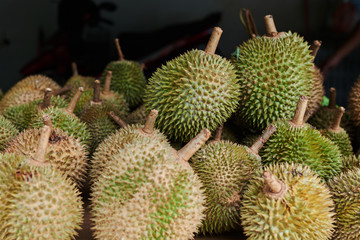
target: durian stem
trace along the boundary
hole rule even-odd
[[[94,90],[93,97],[92,101],[95,102],[101,102],[100,95],[100,82],[99,80],[95,80],[94,83]]]
[[[314,41],[310,48],[312,56],[313,56],[313,63],[315,59],[319,49],[322,43],[322,42],[318,40],[314,40]]]
[[[264,19],[266,30],[267,35],[271,37],[274,36],[276,36],[278,32],[277,31],[274,21],[273,16],[271,15],[266,15],[264,18]]]
[[[112,76],[112,71],[108,71],[106,76],[104,85],[103,92],[104,95],[108,95],[110,93],[110,89]]]
[[[30,163],[34,165],[39,166],[46,164],[46,153],[49,141],[50,136],[53,130],[50,126],[44,125],[41,129],[41,133],[40,138],[37,149],[36,148],[35,156],[32,158],[30,158]]]
[[[77,91],[71,100],[68,106],[64,109],[67,113],[72,114],[73,114],[73,112],[81,96],[84,91],[84,88],[83,87],[79,87]]]
[[[210,137],[211,136],[211,132],[207,129],[205,128],[196,136],[192,139],[182,148],[178,151],[177,152],[177,158],[179,161],[188,162],[190,158],[194,155],[196,151],[200,149]]]
[[[79,74],[78,75],[78,70],[76,62],[72,62],[72,68],[73,76],[78,76]]]
[[[336,107],[336,89],[332,87],[331,89],[330,87],[329,98],[329,103],[328,107],[332,109],[335,109]]]
[[[272,124],[270,124],[265,130],[263,133],[254,143],[248,150],[249,150],[248,152],[256,156],[257,157],[259,157],[259,151],[270,137],[276,130],[276,126]]]
[[[121,61],[125,60],[124,59],[124,56],[119,43],[119,39],[117,38],[115,39],[115,43],[118,53],[120,62]]]
[[[274,199],[279,199],[284,197],[286,193],[287,189],[286,184],[281,181],[278,180],[271,172],[265,171],[262,176],[265,182],[264,191],[267,196]]]
[[[44,114],[42,117],[42,118],[44,125],[51,127],[53,130],[54,128],[54,127],[51,120],[50,116],[48,114]]]
[[[154,132],[154,127],[156,120],[156,119],[158,115],[158,111],[154,109],[152,110],[151,110],[147,118],[145,123],[144,128],[141,129],[143,133],[147,134],[148,135],[152,135]]]
[[[216,130],[214,138],[213,142],[214,141],[220,141],[222,136],[223,128],[223,124],[219,126]]]
[[[343,115],[345,111],[345,108],[341,107],[338,110],[337,114],[336,114],[331,126],[329,130],[333,132],[336,132],[342,129],[340,126],[341,120]]]
[[[143,72],[146,68],[147,68],[145,63],[141,63],[140,67]]]
[[[112,111],[108,113],[111,118],[121,127],[123,128],[127,127],[128,124],[125,122]]]
[[[64,94],[66,92],[70,91],[72,88],[72,86],[68,85],[69,86],[64,86],[63,88],[56,90],[53,91],[53,96],[56,96]]]
[[[43,100],[39,106],[40,110],[43,110],[47,108],[51,105],[52,89],[50,88],[46,88]]]
[[[291,121],[292,124],[296,126],[302,126],[304,122],[304,116],[306,111],[308,100],[306,97],[307,96],[301,96],[299,99],[295,112],[293,119]]]
[[[211,54],[215,54],[216,49],[222,33],[224,31],[219,27],[214,27],[214,28],[211,35],[205,50],[206,53]]]

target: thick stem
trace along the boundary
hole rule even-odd
[[[108,114],[119,126],[123,128],[127,127],[128,124],[125,122],[112,111],[108,113]]]
[[[30,163],[37,166],[42,166],[46,164],[47,164],[46,159],[46,153],[49,142],[49,139],[53,129],[49,126],[46,125],[42,127],[41,132],[41,133],[37,149],[33,158],[30,158]]]
[[[105,79],[104,87],[102,92],[104,95],[108,95],[110,93],[110,89],[112,76],[112,71],[108,71]]]
[[[216,130],[214,138],[213,142],[214,141],[221,141],[222,134],[223,130],[223,124],[219,126]]]
[[[222,33],[223,31],[222,29],[218,27],[214,27],[214,28],[211,35],[205,50],[206,53],[211,54],[215,54],[216,49]]]
[[[331,126],[329,130],[333,132],[338,132],[342,130],[342,128],[340,126],[341,120],[343,115],[345,111],[345,108],[341,107],[340,107],[337,112],[337,114],[336,114]]]
[[[158,111],[154,109],[152,110],[151,110],[147,118],[144,126],[141,130],[144,134],[148,135],[152,135],[154,132],[154,127],[156,120],[156,119],[158,115]]]
[[[72,62],[72,68],[73,76],[78,76],[79,74],[78,73],[77,64],[74,62]]]
[[[271,172],[265,171],[262,176],[265,182],[264,188],[263,189],[265,194],[269,197],[275,199],[280,199],[284,197],[287,191],[287,188],[284,182],[278,180]]]
[[[46,88],[43,100],[39,105],[39,109],[42,110],[46,109],[47,108],[51,105],[51,99],[53,92],[52,94],[52,89],[50,88]]]
[[[196,151],[200,149],[210,137],[211,136],[211,132],[207,129],[205,128],[196,136],[191,140],[182,148],[178,151],[177,152],[177,158],[179,161],[186,162],[194,155]]]
[[[312,56],[313,56],[313,63],[315,59],[318,51],[322,43],[321,41],[315,40],[314,41],[310,48]]]
[[[336,107],[336,89],[332,87],[331,89],[330,87],[329,99],[329,103],[328,107],[332,109],[335,109]]]
[[[272,124],[270,124],[264,131],[263,133],[255,142],[248,150],[249,153],[255,155],[255,157],[260,157],[259,155],[259,151],[270,137],[276,130],[276,126]]]
[[[119,43],[119,39],[117,38],[115,39],[115,43],[118,53],[120,62],[121,61],[125,60],[124,59],[124,55],[123,54]]]
[[[84,88],[83,87],[79,87],[77,91],[71,100],[68,106],[63,110],[70,114],[73,114],[73,112],[81,96],[84,91]]]
[[[93,97],[92,101],[96,103],[101,102],[100,95],[100,82],[99,80],[95,80],[94,83],[94,90]]]
[[[301,96],[299,99],[295,112],[293,119],[290,122],[295,126],[302,126],[304,122],[304,116],[306,111],[308,100],[306,97],[307,96]]]
[[[278,33],[275,25],[274,20],[272,15],[266,15],[264,18],[265,25],[266,29],[267,35],[271,37],[276,36]]]
[[[53,91],[53,96],[56,96],[64,94],[66,92],[70,91],[72,88],[73,87],[69,85],[67,86],[62,87],[64,88],[58,89]]]
[[[42,118],[44,125],[51,127],[53,130],[54,128],[54,127],[51,120],[50,116],[48,114],[44,114],[42,117]]]

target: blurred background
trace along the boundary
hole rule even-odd
[[[170,0],[137,1],[105,0],[39,0],[35,1],[21,0],[1,0],[0,6],[0,87],[4,92],[26,75],[40,73],[50,76],[62,85],[71,74],[70,62],[77,61],[80,74],[98,76],[109,61],[118,59],[113,39],[118,37],[126,59],[135,60],[146,64],[146,74],[149,78],[154,70],[163,63],[189,49],[196,48],[203,49],[213,26],[220,26],[224,31],[219,44],[218,53],[229,58],[237,45],[248,39],[248,33],[241,24],[239,13],[241,8],[248,8],[252,13],[260,35],[265,33],[263,17],[268,14],[273,14],[278,31],[289,31],[298,32],[310,43],[317,38],[323,42],[316,59],[316,64],[323,64],[349,37],[359,19],[360,1],[328,0],[275,0],[271,1],[249,0],[184,0],[180,1]],[[326,75],[325,85],[327,90],[331,87],[337,87],[337,103],[346,107],[348,93],[360,72],[360,49],[358,48],[348,55]]]

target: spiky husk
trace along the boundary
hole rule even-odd
[[[52,90],[56,90],[61,88],[61,86],[52,79],[46,76],[38,74],[39,75],[31,75],[23,79],[16,84],[10,91],[18,87],[30,87],[36,89],[44,90],[47,88],[51,88]]]
[[[67,240],[74,239],[77,234],[76,230],[80,229],[83,213],[82,202],[79,193],[74,184],[57,171],[53,169],[45,167],[33,167],[28,164],[28,158],[24,156],[12,154],[0,154],[0,239],[4,240],[25,239],[33,239],[44,240],[48,239],[57,240]]]
[[[204,197],[201,188],[201,183],[190,167],[186,167],[176,161],[171,153],[171,149],[167,148],[157,140],[149,138],[142,138],[128,145],[118,154],[113,156],[111,163],[105,168],[103,173],[93,187],[92,198],[94,229],[96,239],[173,239],[185,240],[192,239],[200,224],[203,217],[204,203]]]
[[[120,61],[114,61],[109,63],[106,67],[103,73],[101,78],[101,82],[104,83],[108,71],[112,71],[111,90],[112,90],[124,95],[126,101],[131,108],[135,107],[141,104],[145,89],[146,85],[146,79],[139,63],[133,61],[124,60]]]
[[[356,126],[360,126],[360,76],[359,76],[353,87],[351,89],[349,95],[349,103],[348,107],[351,118]]]
[[[19,133],[19,132],[13,124],[8,120],[1,115],[0,116],[0,152],[4,150],[9,141]]]
[[[341,171],[344,172],[351,169],[356,168],[360,168],[360,159],[359,155],[358,157],[354,155],[350,155],[348,156],[344,156],[342,162],[343,162],[342,166]]]
[[[146,110],[157,109],[159,113],[157,120],[157,125],[160,130],[171,139],[183,142],[187,142],[203,129],[206,128],[213,131],[230,117],[238,105],[239,87],[233,66],[229,61],[218,55],[211,55],[199,50],[192,50],[168,62],[156,71],[149,80],[144,99]]]
[[[353,150],[349,136],[346,132],[346,131],[342,129],[342,130],[338,132],[334,132],[329,130],[320,130],[321,134],[332,141],[336,145],[337,145],[340,151],[343,156],[348,156],[353,154]]]
[[[299,96],[304,95],[310,97],[313,85],[313,74],[314,70],[312,60],[313,58],[310,53],[309,46],[298,34],[289,32],[280,37],[276,38],[260,37],[249,40],[238,47],[233,55],[232,60],[236,70],[240,85],[240,90],[239,107],[236,116],[237,121],[242,122],[246,126],[258,131],[265,129],[268,125],[277,120],[291,118],[296,107]]]
[[[91,90],[93,89],[94,81],[97,80],[93,77],[89,76],[76,75],[71,77],[70,77],[66,83],[65,82],[65,86],[70,86],[72,87],[70,91],[67,94],[68,97],[71,98],[74,96],[77,91],[79,87],[83,87],[85,91],[86,90]]]
[[[87,163],[87,153],[84,146],[80,143],[79,139],[76,139],[59,129],[54,129],[54,131],[50,137],[46,155],[46,159],[50,164],[53,167],[72,179],[76,184],[80,185],[84,179],[84,175],[86,171]],[[29,129],[22,132],[10,141],[5,150],[5,152],[34,157],[40,138],[41,129],[34,128],[36,129]]]
[[[316,111],[318,111],[322,105],[323,97],[325,94],[325,89],[323,83],[324,79],[322,74],[321,73],[319,68],[315,67],[314,68],[314,81],[311,96],[309,100],[304,118],[305,123]]]
[[[341,154],[337,146],[330,140],[320,134],[320,132],[314,129],[310,125],[305,124],[301,127],[295,127],[286,121],[279,121],[274,123],[277,129],[267,141],[260,151],[260,155],[264,164],[283,162],[293,162],[307,165],[322,178],[326,180],[339,173],[342,163],[341,158]]]
[[[22,104],[17,106],[7,108],[3,113],[4,117],[10,120],[20,132],[24,130],[27,129],[32,120],[38,112],[39,110],[38,106],[43,101],[39,99],[26,104]],[[51,98],[51,106],[62,108],[66,107],[68,104],[68,102],[62,98],[58,96],[56,96]]]
[[[1,113],[7,108],[29,103],[35,100],[42,99],[45,91],[43,90],[34,89],[30,87],[21,87],[6,93],[0,102],[0,113]]]
[[[129,124],[145,124],[147,116],[145,105],[142,105],[128,115],[125,120],[126,123]]]
[[[249,240],[283,240],[287,239],[318,240],[326,240],[330,239],[334,228],[333,212],[334,206],[329,189],[321,180],[309,167],[298,164],[281,163],[267,166],[262,171],[258,171],[250,181],[244,194],[242,202],[241,213],[242,224],[245,232]],[[269,171],[286,184],[288,189],[285,195],[282,199],[272,199],[266,196],[263,189],[265,184],[261,175],[263,171]]]
[[[248,153],[246,147],[227,141],[214,141],[199,149],[190,160],[190,164],[202,183],[204,192],[206,197],[206,203],[205,218],[202,223],[201,230],[202,234],[209,233],[219,233],[238,228],[240,225],[240,210],[242,191],[245,187],[248,181],[252,176],[253,171],[261,165],[260,159],[254,157]]]
[[[359,226],[360,218],[360,190],[359,186],[360,182],[360,168],[355,168],[353,169],[342,173],[338,176],[336,176],[328,182],[329,187],[332,193],[335,204],[336,214],[336,229],[333,240],[356,240],[360,239],[360,224]]]

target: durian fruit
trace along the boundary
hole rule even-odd
[[[146,79],[143,72],[142,68],[140,64],[136,62],[128,60],[125,60],[119,44],[119,40],[115,38],[115,42],[118,52],[119,56],[119,60],[110,62],[106,67],[102,75],[101,81],[104,82],[109,70],[113,75],[111,89],[120,94],[123,94],[124,98],[131,108],[137,107],[142,103],[142,99],[146,85]]]
[[[360,213],[359,215],[360,207],[360,168],[354,168],[345,172],[344,172],[330,180],[329,179],[328,185],[331,191],[335,204],[336,216],[335,214],[336,222],[336,227],[335,232],[333,238],[335,240],[356,240],[360,239]]]
[[[330,140],[337,145],[343,157],[344,156],[348,156],[353,154],[353,151],[351,143],[349,136],[344,129],[340,127],[340,123],[345,110],[343,107],[341,107],[337,109],[338,112],[336,116],[335,116],[331,127],[327,129],[320,130],[321,134]]]
[[[60,85],[57,83],[52,79],[46,76],[42,75],[31,75],[23,79],[14,85],[13,89],[17,87],[31,87],[35,89],[40,89],[45,90],[46,88],[50,88],[54,90],[58,90],[61,89]]]
[[[193,235],[197,231],[203,217],[204,199],[201,183],[186,161],[201,147],[210,136],[210,131],[205,129],[176,154],[157,140],[153,138],[139,138],[129,144],[117,154],[113,156],[112,160],[106,167],[101,175],[92,188],[92,208],[94,227],[93,227],[95,239],[171,239],[184,240],[193,239]]]
[[[302,37],[295,33],[287,32],[277,32],[272,15],[266,15],[265,20],[267,35],[250,39],[238,47],[233,55],[232,60],[235,67],[240,87],[239,107],[236,116],[237,120],[247,127],[257,131],[261,131],[275,121],[283,119],[289,119],[296,107],[298,96],[303,95],[310,96],[313,86],[314,67],[308,44]]]
[[[358,156],[352,155],[348,155],[350,156],[343,156],[342,162],[342,166],[341,171],[344,172],[351,169],[356,168],[360,168],[360,157]]]
[[[247,186],[242,200],[241,215],[242,224],[245,234],[249,240],[261,239],[272,240],[298,239],[305,240],[330,240],[334,227],[334,204],[329,189],[313,171],[308,166],[292,163],[277,163],[264,167],[264,169],[257,172]]]
[[[146,113],[146,109],[144,104],[142,105],[133,111],[125,118],[125,122],[128,124],[145,124],[147,115]]]
[[[52,129],[48,126],[42,127],[41,137],[36,152],[32,157],[14,154],[0,154],[0,239],[4,240],[25,239],[31,239],[44,240],[48,239],[57,240],[67,240],[74,239],[80,226],[82,221],[83,211],[81,198],[77,189],[72,181],[53,168],[49,167],[45,159],[45,155],[47,146]]]
[[[353,87],[351,89],[349,95],[349,102],[348,109],[349,107],[349,112],[354,123],[356,127],[360,126],[360,76],[359,76]]]
[[[261,150],[260,155],[264,164],[267,164],[281,162],[293,162],[307,165],[322,178],[326,180],[339,173],[341,166],[341,154],[338,147],[330,140],[320,134],[321,133],[309,125],[304,123],[303,120],[308,101],[305,96],[301,96],[298,103],[293,119],[289,121],[278,121],[274,123],[277,129],[276,131],[269,139]]]
[[[201,129],[206,128],[213,131],[230,117],[238,105],[239,87],[234,69],[230,61],[214,53],[222,32],[221,28],[215,27],[205,50],[192,50],[168,62],[156,71],[149,80],[144,99],[146,110],[155,109],[159,110],[159,115],[157,125],[160,130],[171,139],[180,142],[187,142],[197,134]]]
[[[221,129],[217,130],[216,138],[196,152],[194,156],[190,159],[190,164],[199,178],[203,185],[204,192],[206,197],[205,212],[206,216],[202,223],[200,231],[204,234],[217,234],[238,228],[240,225],[240,213],[241,199],[244,189],[251,178],[254,171],[261,166],[261,160],[258,154],[258,151],[267,139],[276,129],[274,126],[270,125],[263,134],[251,148],[244,146],[225,140],[221,140]]]
[[[0,116],[0,152],[4,150],[9,141],[19,133],[19,132],[15,126],[8,120],[1,115]]]
[[[85,92],[87,90],[92,90],[93,86],[93,83],[96,79],[93,77],[89,76],[85,76],[79,75],[76,63],[74,61],[72,64],[73,75],[68,80],[65,84],[65,86],[71,86],[72,88],[70,92],[68,92],[68,95],[71,99],[75,94],[76,92],[79,87],[83,87]]]
[[[87,152],[79,139],[76,139],[56,127],[52,132],[49,139],[48,147],[46,153],[46,161],[54,168],[59,170],[63,174],[70,178],[80,187],[84,179],[84,175],[87,167]],[[34,128],[32,129],[28,129],[22,132],[10,141],[5,150],[6,153],[14,153],[18,155],[23,155],[33,157],[36,152],[38,142],[40,141],[41,133],[41,129]],[[44,124],[53,128],[49,115],[45,115],[42,117]]]
[[[51,97],[53,92],[51,88],[46,88],[43,100],[36,100],[29,103],[23,104],[5,109],[3,113],[4,117],[10,120],[15,126],[19,131],[24,131],[22,130],[27,129],[32,120],[38,112],[45,109],[50,106],[62,108],[66,107],[68,104],[68,102],[62,98],[58,96]]]

